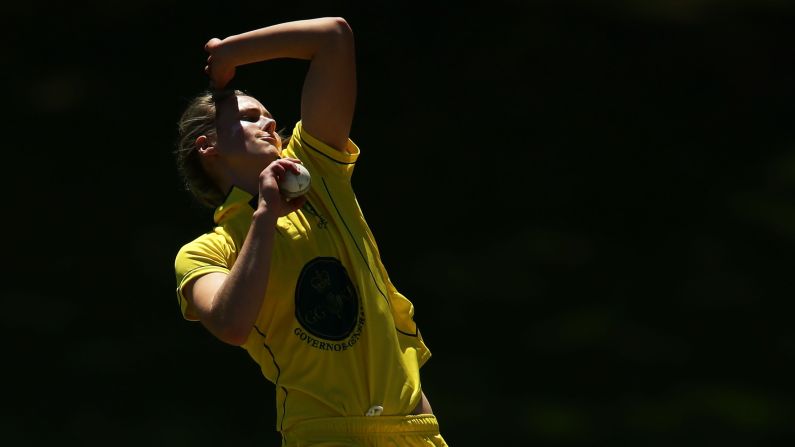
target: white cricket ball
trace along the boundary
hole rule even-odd
[[[291,171],[287,171],[279,183],[280,190],[283,196],[289,199],[295,198],[304,195],[310,189],[311,178],[308,170],[301,164],[296,163],[295,164],[299,172],[298,174]]]

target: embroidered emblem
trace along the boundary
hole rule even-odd
[[[326,219],[321,215],[317,211],[311,204],[308,200],[307,200],[302,208],[305,212],[314,216],[318,219],[318,226],[322,229],[326,229],[328,223]]]
[[[295,295],[295,312],[296,318],[300,324],[309,334],[320,339],[338,341],[348,338],[353,334],[357,340],[364,321],[358,295],[343,265],[338,259],[329,257],[320,257],[314,259],[305,265],[298,279]],[[346,344],[352,344],[353,339]]]

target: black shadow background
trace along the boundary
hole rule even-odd
[[[173,258],[179,246],[209,226],[209,215],[180,190],[170,152],[181,106],[207,84],[202,72],[205,41],[285,20],[333,14],[346,17],[357,35],[359,97],[352,135],[363,150],[353,181],[394,282],[416,305],[416,319],[434,355],[423,371],[424,384],[450,446],[516,445],[561,446],[783,445],[793,434],[793,268],[795,257],[794,6],[786,1],[494,1],[471,5],[428,2],[185,2],[173,1],[8,4],[2,20],[5,99],[3,178],[6,192],[2,326],[6,346],[0,442],[6,445],[277,445],[273,391],[244,351],[218,343],[201,326],[181,320],[174,293]],[[298,95],[305,64],[286,60],[239,68],[237,81],[261,99],[288,130],[298,116]]]

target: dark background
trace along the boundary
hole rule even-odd
[[[244,351],[216,341],[198,324],[181,319],[174,291],[173,260],[179,246],[208,228],[210,216],[181,191],[171,155],[177,118],[188,98],[205,87],[203,44],[208,40],[291,19],[340,14],[349,21],[357,37],[359,94],[352,138],[364,149],[352,181],[396,286],[416,304],[416,320],[434,356],[423,369],[423,383],[448,442],[454,447],[493,445],[580,446],[784,445],[794,434],[792,292],[795,281],[795,135],[793,101],[795,7],[787,1],[494,1],[470,5],[430,2],[189,2],[181,1],[13,3],[4,4],[2,61],[6,116],[3,120],[4,244],[2,322],[5,345],[0,443],[7,445],[63,445],[276,446],[274,391]],[[237,82],[263,101],[287,130],[298,117],[298,94],[306,64],[282,60],[239,68]]]

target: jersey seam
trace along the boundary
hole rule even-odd
[[[346,229],[350,237],[353,244],[356,248],[369,272],[378,291],[390,307],[391,309],[391,303],[379,286],[378,282],[366,258],[359,247],[352,233],[336,204],[329,190],[324,178],[321,178],[322,181],[327,194],[339,217]]]
[[[298,139],[309,148],[317,152],[321,155],[339,164],[346,165],[354,165],[356,161],[350,162],[342,161],[338,160],[327,154],[321,150],[313,146],[308,142],[302,138]]]

